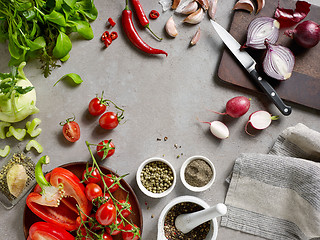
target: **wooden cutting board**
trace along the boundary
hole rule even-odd
[[[262,76],[273,86],[282,99],[320,110],[320,43],[311,49],[304,49],[296,45],[293,40],[283,34],[285,29],[281,29],[279,39],[277,44],[290,48],[296,56],[296,61],[293,73],[290,79],[283,81],[278,81],[268,77],[264,74],[261,65],[265,51],[261,50],[247,49],[248,53],[257,61],[257,69]],[[250,78],[247,72],[231,53],[226,49],[223,53],[218,72],[219,79],[232,84],[256,91],[262,92],[254,83]],[[246,39],[247,28],[249,24],[254,18],[264,16],[273,17],[275,11],[278,4],[278,0],[267,0],[265,6],[258,15],[248,13],[244,11],[235,11],[231,27],[229,31],[234,38],[241,44],[245,43]],[[304,20],[311,20],[320,23],[320,7],[312,5],[309,13]],[[280,0],[279,3],[281,8],[288,8],[295,9],[295,1],[291,0]]]

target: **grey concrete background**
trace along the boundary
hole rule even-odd
[[[85,145],[85,140],[96,143],[104,139],[112,138],[116,146],[116,154],[102,164],[115,170],[120,174],[131,173],[125,179],[134,189],[139,199],[143,212],[144,224],[142,240],[156,240],[157,221],[163,207],[173,198],[183,195],[192,195],[200,197],[211,205],[224,201],[227,189],[225,180],[232,168],[234,161],[241,152],[267,153],[274,141],[281,131],[300,122],[316,130],[320,130],[319,111],[293,104],[293,113],[288,117],[282,117],[267,129],[258,133],[254,138],[245,134],[244,127],[250,112],[258,110],[267,110],[275,115],[280,114],[264,95],[255,93],[233,86],[222,83],[217,76],[217,70],[224,46],[212,28],[207,17],[200,25],[203,35],[196,46],[189,48],[189,42],[198,27],[182,24],[183,17],[175,14],[171,11],[163,12],[157,0],[140,0],[146,13],[155,8],[161,13],[161,17],[155,21],[151,21],[150,25],[154,31],[164,37],[163,42],[157,42],[148,31],[137,27],[142,38],[153,47],[166,50],[170,56],[149,56],[139,51],[129,42],[121,29],[120,17],[125,4],[123,0],[95,0],[99,14],[98,19],[92,23],[95,38],[90,41],[74,39],[70,59],[46,79],[42,75],[37,61],[28,62],[25,69],[26,75],[34,85],[37,92],[37,106],[41,111],[27,120],[37,117],[42,120],[40,127],[44,130],[37,139],[45,149],[43,153],[50,156],[52,162],[44,169],[48,171],[64,163],[89,160],[90,156]],[[202,193],[193,193],[184,188],[179,178],[174,192],[162,199],[151,199],[142,194],[135,181],[135,172],[139,164],[149,157],[160,156],[170,161],[178,172],[184,160],[191,156],[200,154],[208,157],[215,165],[217,173],[216,180],[211,189]],[[103,89],[106,96],[125,108],[125,123],[111,131],[105,131],[98,126],[98,118],[90,116],[87,110],[88,103],[96,94],[100,94]],[[0,239],[20,240],[24,239],[22,221],[22,217],[25,206],[25,197],[13,209],[7,210],[0,205]],[[238,119],[233,119],[213,114],[206,109],[224,111],[225,104],[231,97],[242,95],[252,98],[251,107],[246,115]],[[81,128],[81,139],[72,145],[63,138],[59,122],[73,115],[74,113]],[[221,141],[212,136],[207,125],[198,122],[197,118],[206,121],[223,120],[231,130],[229,139]],[[216,21],[228,29],[232,17],[234,1],[219,1]],[[106,30],[105,23],[110,16],[118,23],[113,29],[118,32],[119,37],[108,49],[104,48],[99,36]],[[251,240],[261,238],[220,227],[218,239]],[[64,82],[52,86],[60,77],[71,72],[79,73],[84,82],[78,86],[71,86]],[[179,34],[175,39],[169,38],[164,31],[165,22],[173,14]],[[6,45],[0,44],[0,72],[9,72],[7,65],[9,56]],[[26,143],[12,140],[1,140],[0,147],[8,143],[17,148],[24,148]],[[31,153],[35,162],[41,156]],[[318,0],[310,0],[309,3],[319,4]],[[26,120],[16,126],[25,124]],[[169,139],[163,142],[164,136]],[[180,148],[175,148],[176,143]]]

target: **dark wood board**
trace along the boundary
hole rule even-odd
[[[257,69],[262,76],[273,86],[282,99],[316,109],[320,110],[320,43],[311,49],[304,49],[296,45],[293,40],[283,34],[286,29],[281,29],[279,38],[277,44],[290,48],[296,56],[296,61],[292,77],[285,81],[277,81],[266,76],[263,72],[261,65],[265,50],[258,50],[248,49],[249,54],[257,61]],[[295,9],[295,1],[291,0],[267,0],[264,8],[257,15],[239,10],[235,11],[229,32],[241,44],[245,43],[246,39],[247,28],[250,22],[255,18],[264,16],[273,17],[273,16],[279,1],[280,7]],[[252,90],[256,92],[262,92],[253,82],[246,71],[229,51],[227,48],[223,53],[218,73],[219,78],[226,82]],[[310,20],[320,23],[320,7],[312,5],[309,13],[303,21]],[[294,29],[294,26],[288,29]]]

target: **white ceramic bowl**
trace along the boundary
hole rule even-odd
[[[212,162],[207,158],[203,156],[198,155],[188,158],[182,165],[180,171],[180,176],[181,180],[185,187],[194,192],[199,192],[204,191],[210,188],[214,182],[215,181],[216,171],[214,166]],[[191,185],[186,182],[185,177],[185,170],[187,166],[191,161],[196,160],[196,159],[200,159],[206,161],[212,169],[213,173],[213,176],[211,180],[204,186],[200,187],[196,187]]]
[[[172,200],[165,206],[160,215],[158,222],[158,229],[157,240],[168,240],[165,236],[164,230],[164,226],[165,218],[170,209],[177,204],[181,203],[182,202],[192,202],[197,204],[201,206],[205,209],[209,208],[210,207],[206,202],[201,199],[197,197],[191,196],[181,196]],[[211,223],[210,230],[205,240],[216,240],[218,233],[218,227],[217,218],[212,218]]]
[[[172,165],[166,160],[162,158],[157,157],[153,157],[144,161],[139,167],[136,174],[136,180],[139,187],[142,192],[148,196],[154,198],[161,198],[167,195],[174,189],[176,182],[176,173]],[[171,186],[165,191],[161,193],[155,193],[151,192],[144,187],[141,181],[141,180],[140,176],[143,169],[148,163],[153,162],[157,162],[155,161],[163,162],[168,165],[171,169],[173,173],[173,182]]]

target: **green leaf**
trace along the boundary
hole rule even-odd
[[[63,2],[63,0],[56,0],[55,3],[55,8],[54,9],[58,11],[61,9]]]
[[[45,20],[52,22],[60,26],[66,26],[66,22],[65,18],[63,14],[54,10],[49,14],[44,16]]]
[[[59,34],[57,39],[56,44],[53,50],[53,54],[56,58],[60,59],[64,57],[68,54],[72,47],[72,44],[70,38],[64,33],[60,31],[59,30]]]
[[[75,4],[76,4],[77,0],[64,0],[64,1],[70,8],[74,8]]]
[[[28,9],[30,10],[27,10],[22,13],[23,15],[27,20],[28,21],[29,21],[35,18],[36,16],[36,14],[34,10],[32,9]]]
[[[59,82],[62,80],[71,80],[74,82],[72,83],[79,84],[83,82],[83,81],[79,75],[74,73],[70,73],[68,74],[67,74],[60,78],[54,85],[54,86]]]
[[[32,41],[28,39],[26,39],[27,44],[30,48],[30,51],[34,51],[44,48],[46,46],[46,42],[43,36],[41,36],[37,38],[33,41]]]
[[[75,25],[77,32],[83,37],[88,40],[94,39],[93,38],[94,36],[93,31],[89,23],[86,21],[76,20],[78,21],[69,21],[71,22]]]

